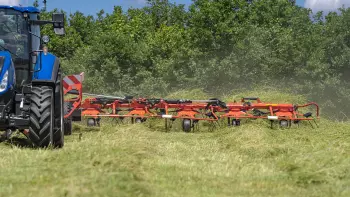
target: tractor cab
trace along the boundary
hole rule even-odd
[[[15,86],[16,89],[20,89],[22,85],[30,82],[32,77],[33,71],[32,65],[36,63],[40,50],[41,42],[40,25],[51,23],[53,21],[40,21],[39,14],[39,10],[34,7],[0,6],[0,51],[7,51],[11,56],[15,69],[15,73],[16,77]],[[61,14],[56,14],[55,16],[59,15],[62,20],[63,16]],[[55,32],[57,32],[57,29],[61,29],[64,27],[58,27],[60,28],[55,28]],[[0,78],[2,78],[1,74]]]
[[[7,53],[11,56],[12,62],[16,69],[15,75],[18,79],[13,83],[15,89],[17,84],[21,85],[22,80],[25,84],[28,80],[29,76],[29,69],[28,65],[30,64],[30,51],[34,48],[39,49],[39,46],[33,45],[30,41],[41,43],[35,40],[38,39],[32,39],[29,33],[32,29],[28,28],[27,22],[23,15],[23,12],[19,11],[19,10],[0,7],[0,50]],[[35,17],[38,13],[31,13],[30,16]],[[2,79],[5,76],[0,75]],[[7,85],[3,83],[4,87]],[[16,88],[20,88],[19,86]]]

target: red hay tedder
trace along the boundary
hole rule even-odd
[[[83,117],[87,117],[87,126],[99,126],[101,117],[120,118],[118,119],[131,118],[131,123],[141,123],[150,118],[154,118],[165,119],[166,128],[168,128],[168,119],[171,123],[177,119],[182,119],[182,127],[185,132],[191,131],[199,121],[208,121],[214,123],[225,118],[230,126],[239,126],[242,119],[265,119],[271,121],[271,128],[274,122],[278,122],[280,127],[284,128],[291,127],[293,123],[297,124],[301,121],[309,121],[312,126],[311,121],[317,126],[317,121],[319,118],[319,106],[314,102],[303,105],[267,103],[263,102],[258,98],[242,98],[240,102],[232,102],[226,103],[218,99],[200,100],[173,99],[147,98],[117,97],[82,93],[82,83],[84,79],[84,73],[77,75],[71,75],[64,78],[64,91],[65,95],[75,95],[75,98],[69,97],[65,101],[65,124],[67,128],[71,130],[71,121],[81,121]],[[307,108],[310,106],[315,106],[316,117],[313,117],[311,112],[302,113],[298,110],[302,108]],[[83,96],[88,98],[83,99]]]

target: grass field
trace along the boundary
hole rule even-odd
[[[213,131],[204,128],[194,133],[184,133],[176,128],[169,132],[165,132],[160,126],[150,127],[151,123],[147,123],[143,125],[127,125],[103,124],[101,128],[89,129],[84,126],[74,125],[74,134],[66,138],[66,145],[62,150],[38,149],[26,147],[27,141],[14,135],[12,142],[0,143],[0,196],[24,196],[28,197],[55,196],[194,196],[350,196],[350,124],[321,120],[319,128],[313,129],[305,123],[302,127],[283,130],[277,129],[270,129],[268,123],[264,121],[249,122],[238,128],[218,128]]]

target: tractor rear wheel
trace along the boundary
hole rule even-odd
[[[31,103],[30,110],[30,121],[28,137],[32,142],[32,143],[38,147],[47,147],[51,144],[54,147],[63,147],[63,138],[61,129],[56,129],[54,124],[55,120],[55,115],[54,110],[55,106],[54,91],[51,87],[47,86],[33,86],[32,89],[32,94],[30,98]]]
[[[65,131],[64,122],[64,101],[63,88],[62,77],[61,68],[58,68],[55,85],[55,92],[54,97],[55,95],[54,104],[55,108],[54,109],[54,117],[55,115],[54,128],[53,141],[55,147],[63,147],[64,145],[64,135]]]

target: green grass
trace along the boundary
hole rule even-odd
[[[159,131],[149,128],[145,125],[107,125],[95,130],[88,130],[80,126],[75,126],[75,134],[66,138],[66,147],[61,150],[41,150],[15,146],[12,142],[0,144],[0,196],[157,196],[316,196],[350,196],[350,159],[349,155],[350,145],[349,124],[323,121],[319,129],[311,129],[305,125],[300,128],[294,128],[286,130],[270,129],[262,123],[254,124],[250,123],[238,128],[219,129],[213,132],[197,132],[188,134],[174,131],[168,132]]]
[[[321,120],[319,128],[313,129],[306,124],[289,129],[270,129],[267,121],[256,121],[242,122],[242,126],[238,128],[219,127],[213,131],[209,131],[204,127],[193,133],[184,133],[177,127],[168,132],[163,131],[161,122],[154,122],[156,126],[151,127],[151,123],[140,125],[129,125],[103,124],[101,128],[89,129],[81,125],[74,125],[74,134],[66,138],[66,145],[62,150],[36,149],[22,146],[28,142],[19,139],[14,135],[12,142],[0,143],[0,196],[23,196],[27,197],[56,196],[177,196],[330,196],[350,196],[350,123],[339,123],[326,120]],[[282,100],[283,95],[275,100]]]

